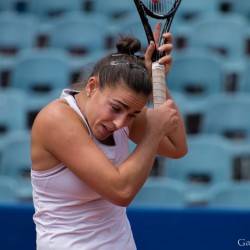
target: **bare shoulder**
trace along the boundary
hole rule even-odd
[[[57,99],[49,104],[40,111],[37,116],[33,124],[31,136],[35,138],[39,138],[40,141],[45,145],[51,142],[55,144],[55,143],[60,141],[62,137],[66,138],[72,136],[73,132],[75,132],[74,135],[75,136],[80,133],[84,133],[88,134],[86,126],[82,119],[73,108],[70,107],[68,103],[65,99]]]
[[[56,165],[62,161],[62,155],[65,155],[68,149],[68,146],[71,140],[76,140],[76,138],[80,138],[85,136],[86,138],[90,137],[87,131],[86,126],[79,115],[68,104],[64,99],[59,99],[52,102],[42,109],[38,114],[34,122],[31,133],[31,152],[33,167],[34,169],[45,170]],[[74,146],[73,144],[72,150]]]
[[[39,112],[34,122],[32,129],[32,133],[35,132],[39,132],[41,133],[46,130],[46,133],[49,133],[55,130],[55,128],[59,128],[62,124],[67,125],[70,121],[74,124],[74,121],[81,121],[81,119],[77,113],[69,106],[66,100],[62,99],[57,99],[46,106]]]

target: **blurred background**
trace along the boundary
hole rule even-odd
[[[184,238],[196,249],[235,249],[239,247],[238,240],[246,235],[250,212],[250,56],[250,0],[183,0],[172,24],[171,31],[174,39],[173,64],[170,72],[166,78],[166,83],[182,114],[187,129],[189,153],[181,159],[170,159],[157,157],[150,177],[128,209],[129,215],[139,249],[181,249],[185,245],[183,241],[176,244],[179,238]],[[40,109],[59,96],[63,89],[80,79],[85,79],[96,61],[110,52],[115,52],[115,43],[121,34],[132,34],[142,41],[142,53],[147,46],[146,36],[132,0],[123,1],[109,0],[0,0],[0,217],[3,231],[0,237],[0,249],[14,249],[16,245],[24,244],[24,249],[34,249],[35,238],[33,221],[32,191],[30,180],[30,129],[35,118]],[[201,244],[209,240],[210,244],[201,247]],[[136,146],[130,141],[130,151]],[[192,221],[199,225],[194,228]],[[226,238],[221,242],[218,237]],[[14,218],[15,226],[11,224]],[[195,235],[200,238],[198,242]]]

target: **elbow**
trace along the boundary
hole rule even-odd
[[[125,207],[129,206],[133,199],[135,195],[131,189],[132,188],[127,188],[127,189],[122,191],[118,193],[117,194],[114,198],[113,196],[112,202],[118,206]]]
[[[178,159],[184,157],[188,152],[188,148],[187,144],[182,145],[182,148],[178,149],[177,148],[175,155],[171,158]]]
[[[128,207],[131,202],[132,201],[124,200],[120,200],[122,201],[114,202],[115,205],[122,207]]]
[[[124,207],[128,207],[132,201],[134,197],[130,196],[126,197],[120,197],[117,199],[116,200],[114,203],[119,206]]]

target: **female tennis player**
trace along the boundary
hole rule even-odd
[[[145,59],[134,55],[140,48],[140,43],[137,39],[130,37],[123,37],[117,44],[117,52],[101,59],[95,66],[92,73],[84,85],[78,84],[76,88],[64,90],[61,98],[56,100],[49,104],[39,112],[33,125],[31,144],[33,199],[35,208],[34,221],[36,225],[37,239],[37,250],[135,250],[136,246],[126,212],[126,208],[141,188],[150,174],[156,154],[168,157],[177,158],[184,156],[187,151],[186,135],[183,121],[179,111],[168,90],[167,101],[161,106],[155,109],[150,109],[146,107],[151,97],[152,91],[151,76],[149,71],[151,67],[150,60],[155,45],[152,41],[145,54]],[[171,66],[172,35],[166,32],[167,43],[158,49],[165,51],[166,55],[161,59],[161,63],[166,65],[166,74]],[[129,138],[138,145],[133,153],[129,153],[128,142]]]

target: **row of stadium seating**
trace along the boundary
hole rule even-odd
[[[189,153],[181,159],[175,160],[158,157],[151,176],[131,206],[226,206],[224,205],[250,207],[250,203],[245,192],[250,191],[249,177],[249,149],[250,121],[248,113],[250,102],[250,91],[249,27],[250,19],[247,13],[250,6],[245,0],[205,0],[183,0],[171,29],[174,39],[173,64],[166,82],[183,116],[188,135]],[[52,100],[60,96],[61,91],[79,78],[86,78],[93,64],[101,57],[114,50],[114,45],[120,34],[133,34],[142,40],[142,52],[147,46],[145,35],[132,1],[102,0],[53,0],[28,0],[24,1],[0,0],[0,169],[0,200],[31,201],[30,163],[30,128],[38,111]],[[240,3],[245,6],[240,9]]]

